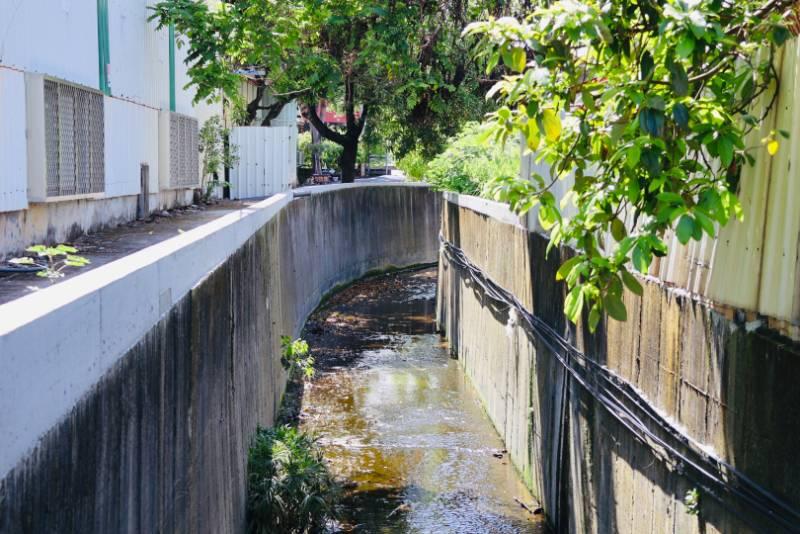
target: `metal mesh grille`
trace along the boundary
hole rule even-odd
[[[44,80],[45,136],[47,167],[47,195],[53,197],[102,192],[104,188],[104,115],[102,95],[81,88],[50,80]]]
[[[174,187],[189,186],[196,186],[199,182],[198,124],[196,119],[178,114],[172,113],[170,117],[170,186]]]

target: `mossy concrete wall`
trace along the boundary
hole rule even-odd
[[[522,304],[589,356],[635,387],[639,393],[683,431],[795,509],[800,508],[800,464],[797,460],[800,438],[800,347],[765,330],[748,331],[742,314],[725,315],[688,294],[648,279],[642,299],[627,293],[628,322],[601,322],[596,335],[567,323],[563,314],[564,287],[554,277],[566,251],[556,249],[546,255],[547,237],[526,231],[503,206],[452,195],[443,205],[442,234],[497,283],[515,294]],[[686,492],[695,487],[677,468],[661,462],[574,380],[570,380],[550,350],[526,333],[506,311],[492,306],[481,290],[443,256],[440,263],[439,322],[463,368],[482,396],[487,412],[505,440],[513,461],[559,531],[582,533],[783,532],[777,525],[723,494],[729,510],[701,491],[700,515],[689,514],[683,502]]]
[[[256,426],[272,425],[284,387],[285,375],[279,363],[279,336],[298,334],[306,318],[327,291],[375,269],[437,261],[440,196],[422,187],[395,185],[330,189],[289,202],[165,313],[137,344],[128,350],[0,481],[0,533],[53,532],[243,532],[245,525],[246,452]],[[123,302],[111,314],[125,314]],[[54,390],[50,402],[59,403],[59,394]],[[21,378],[36,384],[35,376]]]

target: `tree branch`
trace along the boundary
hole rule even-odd
[[[315,106],[311,105],[307,105],[303,114],[304,118],[308,119],[321,135],[323,137],[343,146],[346,144],[347,140],[345,136],[331,129],[322,121],[317,112]]]

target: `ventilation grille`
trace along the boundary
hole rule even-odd
[[[47,176],[47,197],[53,197],[104,192],[104,115],[103,98],[101,94],[70,85],[50,80],[44,80],[45,133]]]
[[[198,123],[196,119],[175,113],[170,113],[170,187],[190,187],[199,185]]]

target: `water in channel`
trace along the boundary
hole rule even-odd
[[[498,436],[480,404],[478,396],[434,329],[436,270],[432,268],[380,276],[361,281],[336,294],[310,318],[304,334],[316,357],[317,376],[298,394],[300,427],[317,434],[334,475],[347,482],[339,531],[379,533],[524,533],[545,531],[541,516],[533,514],[535,502],[519,479]]]

